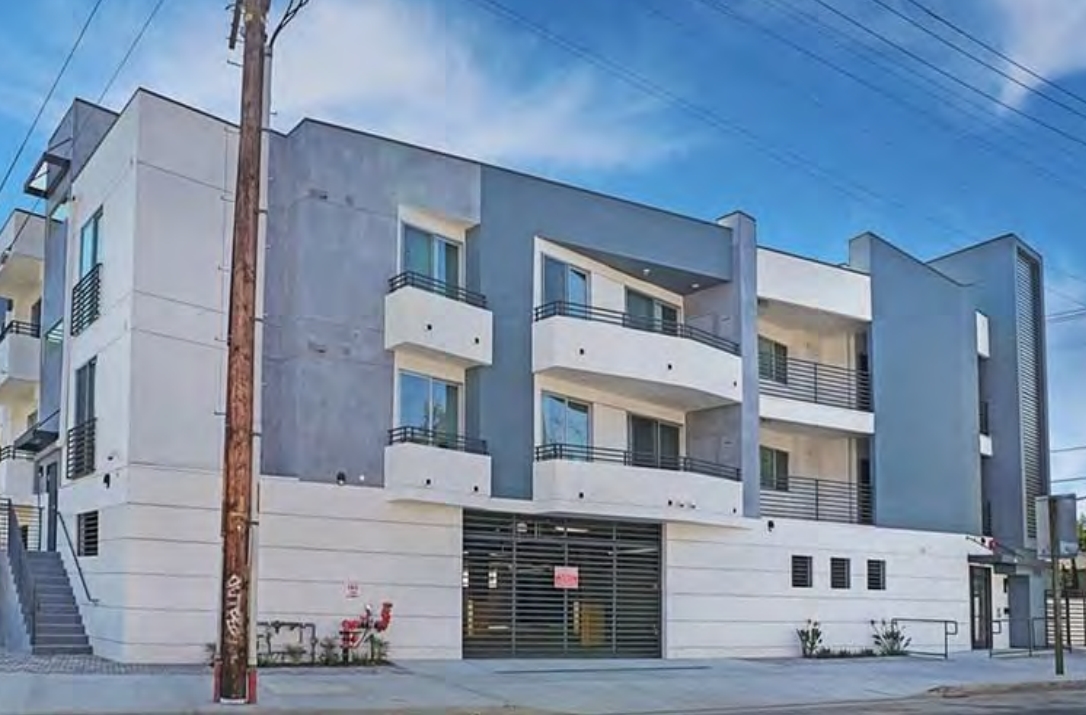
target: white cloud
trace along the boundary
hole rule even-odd
[[[991,7],[997,12],[1001,38],[999,45],[1002,52],[1053,82],[1086,69],[1086,4],[1080,0],[992,0]],[[1030,93],[1027,89],[1009,80],[1004,80],[1001,89],[1001,99],[1017,107],[1025,103]],[[1024,71],[1009,65],[1004,68],[1020,82],[1032,88],[1038,86],[1039,81]]]
[[[307,6],[277,42],[273,78],[274,125],[287,130],[305,115],[485,160],[523,166],[614,170],[653,162],[680,148],[681,142],[668,136],[659,109],[581,65],[556,65],[528,35],[509,36],[500,25],[484,25],[464,14],[462,4],[454,14],[445,4],[416,0],[321,0]],[[132,71],[111,98],[118,100],[138,83],[226,116],[237,116],[239,70],[225,64],[227,15],[203,3],[195,4],[170,22],[170,34],[158,33],[155,51],[145,51],[141,71]]]

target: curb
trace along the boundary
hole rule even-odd
[[[954,686],[939,686],[928,690],[925,694],[945,698],[963,698],[992,695],[999,695],[1028,692],[1067,691],[1086,690],[1086,680],[1075,680],[1043,681],[1032,681],[1013,683],[1000,683]]]

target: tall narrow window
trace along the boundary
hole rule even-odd
[[[450,437],[459,434],[460,416],[460,385],[428,376],[409,372],[400,372],[399,418],[399,427],[412,427]]]
[[[542,413],[543,443],[570,446],[570,457],[586,456],[591,443],[590,422],[590,410],[589,405],[556,395],[545,394],[542,399]]]
[[[99,249],[100,227],[102,216],[102,211],[100,208],[82,227],[80,235],[79,278],[85,276],[99,263]]]
[[[789,456],[788,452],[763,446],[760,446],[760,479],[762,488],[777,491],[788,491],[789,485]]]
[[[788,351],[787,346],[764,337],[759,336],[758,342],[759,362],[759,378],[783,384],[788,384]]]
[[[92,359],[76,370],[75,381],[75,400],[73,414],[73,426],[79,426],[87,423],[95,418],[95,395],[96,357]]]
[[[867,586],[868,590],[886,590],[886,562],[883,560],[867,560]]]
[[[793,588],[809,588],[813,587],[813,558],[810,556],[794,555],[791,558],[791,579]]]
[[[403,231],[403,252],[402,267],[404,271],[415,273],[453,287],[461,286],[460,247],[457,243],[414,227],[405,225]]]
[[[679,463],[680,427],[653,419],[634,415],[629,416],[629,450],[632,454],[634,465],[665,469],[678,469]]]
[[[850,560],[846,558],[830,558],[831,584],[831,589],[849,589],[851,585]]]
[[[82,557],[96,557],[99,553],[99,513],[95,511],[78,513],[76,526],[77,534],[77,556]]]
[[[630,318],[628,322],[630,327],[672,334],[676,333],[679,319],[679,311],[677,307],[635,291],[626,290],[626,311]]]
[[[555,259],[545,256],[543,270],[543,304],[559,302],[577,306],[589,306],[589,280],[587,272]]]

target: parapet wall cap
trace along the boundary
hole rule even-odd
[[[740,210],[735,210],[719,217],[716,221],[719,223],[733,216],[740,216],[748,219],[752,222],[756,223],[757,219],[747,212]]]

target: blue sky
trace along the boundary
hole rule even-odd
[[[1014,231],[1047,255],[1050,313],[1086,305],[1086,249],[1079,237],[1086,223],[1086,147],[1020,117],[1025,112],[1086,142],[1086,102],[1051,91],[1084,117],[1037,97],[1035,80],[971,44],[968,49],[999,65],[1022,85],[978,65],[869,0],[825,0],[842,13],[1007,105],[1000,106],[921,65],[813,0],[724,0],[719,12],[696,0],[499,0],[549,36],[491,10],[487,0],[313,0],[277,46],[274,89],[275,123],[284,130],[306,114],[509,165],[708,219],[740,207],[758,218],[761,242],[833,261],[844,261],[848,238],[869,229],[924,257]],[[168,0],[104,100],[119,107],[137,85],[144,85],[226,116],[236,115],[238,74],[224,43],[229,17],[220,0]],[[1086,4],[1078,0],[921,0],[924,4],[1051,80],[1086,98]],[[40,0],[6,4],[0,15],[0,161],[8,162],[94,0]],[[36,150],[74,95],[97,99],[156,0],[105,0],[30,146]],[[1086,444],[1086,379],[1077,366],[1086,356],[1086,318],[1051,326],[1052,445]],[[0,197],[0,211],[27,202],[17,194],[35,153],[29,151]],[[1086,451],[1056,457],[1054,477],[1086,475]],[[962,44],[906,0],[881,0]],[[868,85],[827,66],[831,62]]]

